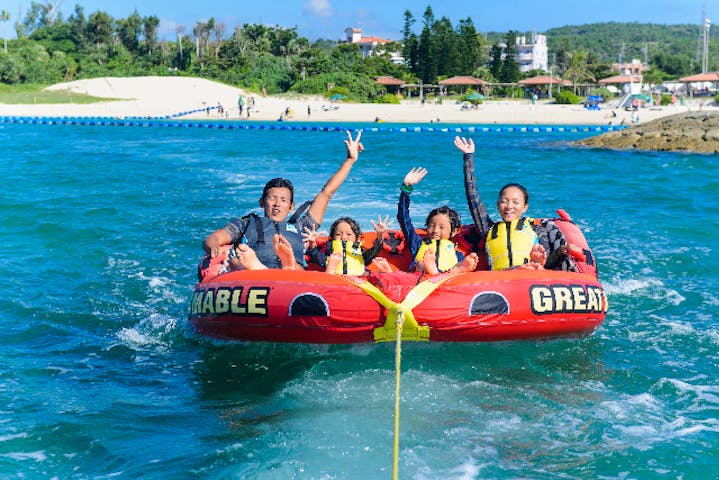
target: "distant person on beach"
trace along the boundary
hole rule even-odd
[[[205,238],[202,246],[211,259],[222,254],[229,245],[229,262],[222,271],[237,269],[253,270],[271,268],[280,268],[296,270],[304,268],[304,244],[300,233],[306,229],[317,229],[322,222],[328,204],[331,198],[345,180],[364,148],[361,142],[361,130],[354,139],[348,130],[346,144],[347,156],[343,163],[314,198],[306,211],[299,210],[288,221],[288,216],[294,208],[294,187],[289,180],[282,178],[275,178],[266,183],[259,204],[265,212],[263,217],[253,214],[232,220],[223,228],[216,230]]]
[[[539,242],[539,238],[534,229],[533,219],[523,216],[529,207],[527,189],[518,183],[510,183],[501,188],[496,205],[503,221],[497,223],[491,220],[477,190],[476,184],[474,158],[475,146],[472,139],[456,136],[453,143],[463,154],[465,188],[469,209],[480,236],[483,239],[491,270],[504,270],[513,268],[530,269],[548,269],[558,266],[566,254],[579,255],[577,248],[571,245],[564,245],[559,249],[555,250],[549,258],[544,247]]]
[[[373,264],[378,272],[390,272],[391,268],[385,258],[376,256],[383,250],[383,236],[393,221],[388,220],[388,216],[383,219],[379,215],[377,222],[371,221],[375,230],[376,236],[371,248],[367,250],[363,248],[361,243],[362,233],[358,222],[350,217],[340,217],[331,225],[325,251],[321,250],[317,244],[317,239],[323,233],[313,229],[306,228],[303,237],[307,243],[307,252],[312,262],[324,268],[327,273],[334,274],[345,274],[357,276],[365,274],[365,266]]]
[[[311,114],[311,107],[309,104],[307,107],[307,117],[310,118]]]
[[[243,96],[241,95],[239,95],[237,104],[238,104],[239,115],[237,115],[241,118],[243,114],[244,104],[245,106],[245,100]]]
[[[420,167],[414,167],[406,174],[400,187],[400,193],[397,217],[405,239],[405,243],[409,245],[413,260],[410,268],[431,275],[436,275],[442,272],[462,273],[474,270],[479,262],[476,253],[472,253],[465,257],[461,252],[457,251],[451,239],[460,230],[461,222],[458,212],[447,206],[438,207],[429,212],[425,223],[427,235],[423,240],[415,230],[409,213],[410,195],[414,189],[414,185],[418,184],[427,173],[427,169]]]

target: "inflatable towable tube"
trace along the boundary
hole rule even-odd
[[[582,251],[576,258],[567,255],[554,270],[516,270],[494,271],[480,270],[462,274],[443,274],[428,278],[404,271],[411,261],[411,254],[405,248],[401,232],[391,231],[384,234],[385,249],[382,254],[397,271],[386,273],[369,272],[361,277],[333,275],[317,271],[292,271],[280,270],[236,271],[217,275],[222,259],[204,259],[198,272],[201,280],[196,286],[191,303],[189,320],[198,333],[214,338],[231,340],[341,344],[393,340],[396,332],[395,321],[399,313],[404,316],[402,335],[404,340],[462,342],[490,341],[587,335],[603,322],[607,308],[606,296],[597,276],[596,262],[583,234],[567,215],[560,211],[559,219],[537,219],[536,229],[541,242],[549,253],[570,242]],[[464,226],[454,240],[461,252],[481,251],[482,246],[473,227]],[[362,243],[368,248],[374,240],[374,231],[363,234]]]

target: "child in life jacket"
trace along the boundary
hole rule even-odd
[[[397,217],[405,237],[405,242],[409,245],[413,260],[411,268],[417,271],[423,271],[429,275],[436,275],[442,272],[462,273],[474,270],[479,262],[476,254],[472,253],[465,257],[462,253],[455,249],[455,245],[451,240],[461,227],[461,221],[457,212],[448,206],[444,206],[433,209],[427,217],[425,224],[427,232],[426,238],[422,239],[416,232],[413,226],[409,212],[410,196],[414,189],[414,185],[420,182],[427,172],[425,168],[417,167],[411,169],[404,178],[400,190]]]
[[[485,246],[491,270],[502,270],[514,268],[529,269],[544,269],[556,264],[567,254],[575,255],[579,249],[571,245],[564,245],[559,249],[554,251],[549,259],[533,227],[533,219],[523,216],[528,209],[528,193],[525,187],[517,183],[510,183],[501,188],[498,197],[497,206],[502,222],[495,222],[491,220],[477,190],[474,174],[474,157],[475,147],[472,140],[457,136],[454,140],[455,146],[463,153],[464,165],[465,187],[469,208],[476,226],[485,242]]]
[[[343,274],[357,276],[364,275],[366,266],[373,264],[376,270],[380,272],[390,272],[391,268],[385,258],[376,256],[382,251],[382,241],[384,232],[388,230],[391,220],[388,222],[388,215],[383,219],[379,215],[377,222],[371,221],[376,233],[376,237],[371,248],[367,250],[362,247],[361,240],[362,233],[358,222],[350,217],[342,217],[338,219],[331,225],[326,249],[326,253],[320,250],[317,245],[317,237],[323,234],[315,229],[306,228],[303,237],[307,244],[307,252],[311,261],[324,268],[328,274]]]

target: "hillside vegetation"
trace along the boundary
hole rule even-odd
[[[545,72],[520,72],[515,57],[515,37],[530,34],[515,31],[482,33],[477,31],[470,16],[453,25],[446,16],[437,16],[429,5],[417,20],[409,10],[404,13],[403,39],[384,46],[384,50],[365,58],[357,45],[328,40],[309,41],[294,28],[244,24],[229,32],[225,25],[212,19],[197,22],[192,28],[177,26],[175,39],[158,38],[159,18],[153,15],[142,17],[136,11],[127,18],[114,18],[102,10],[86,15],[81,5],[66,19],[58,15],[50,5],[33,2],[24,19],[13,19],[7,11],[0,11],[0,20],[6,24],[13,20],[18,39],[6,40],[0,50],[0,83],[7,85],[44,84],[103,76],[176,75],[199,76],[266,93],[294,92],[332,95],[337,92],[355,101],[385,101],[388,97],[386,89],[374,81],[377,76],[392,76],[411,84],[432,84],[455,75],[470,75],[506,86],[496,88],[493,94],[514,96],[522,90],[510,86],[522,78]],[[697,72],[697,50],[699,27],[694,25],[663,25],[632,23],[597,23],[585,25],[554,28],[547,31],[551,71],[577,84],[594,82],[611,74],[611,62],[636,58],[646,61],[652,66],[644,78],[655,83]],[[715,71],[719,62],[719,43],[713,34],[710,43],[710,68]],[[406,61],[402,66],[390,60],[393,52],[400,52]]]

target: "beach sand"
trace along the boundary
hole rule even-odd
[[[127,78],[107,77],[74,81],[50,86],[50,90],[65,90],[75,93],[120,100],[106,101],[89,104],[0,104],[0,116],[76,116],[99,117],[160,117],[189,111],[202,110],[179,118],[196,119],[239,119],[238,97],[241,93],[246,99],[254,96],[255,104],[250,114],[249,121],[276,121],[287,108],[294,112],[286,121],[321,122],[371,122],[377,119],[392,123],[512,124],[570,125],[585,125],[630,124],[632,113],[616,108],[617,117],[612,117],[610,108],[594,111],[587,110],[580,105],[557,105],[542,101],[533,106],[529,100],[489,100],[474,110],[463,110],[457,101],[446,101],[441,104],[430,102],[423,104],[417,100],[404,100],[400,105],[382,104],[365,104],[342,102],[332,103],[320,96],[281,95],[265,96],[209,80],[191,77],[165,77],[149,76]],[[703,109],[719,111],[716,107],[703,105],[706,99],[679,106],[644,108],[639,110],[639,120],[643,122],[686,111]],[[221,115],[217,109],[205,110],[221,104],[225,112]],[[242,119],[246,121],[247,101]]]

